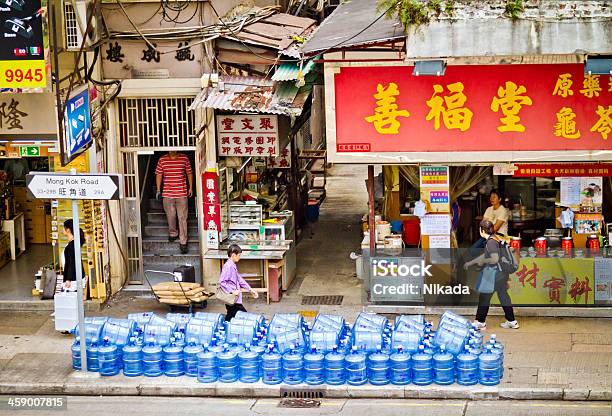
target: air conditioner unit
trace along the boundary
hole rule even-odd
[[[83,43],[83,37],[86,37],[84,45],[86,49],[97,43],[99,39],[99,31],[101,27],[100,20],[101,15],[99,10],[92,19],[90,27],[86,35],[85,33],[89,17],[94,10],[94,1],[76,0],[64,0],[63,5],[63,12],[64,46],[66,51],[78,51]]]

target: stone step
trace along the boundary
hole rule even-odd
[[[158,255],[167,255],[179,253],[179,243],[176,241],[171,243],[167,241],[167,238],[152,239],[143,239],[142,244],[143,254]],[[196,255],[200,253],[199,241],[196,239],[189,239],[188,242],[189,254]]]
[[[161,211],[155,211],[151,212],[147,212],[147,224],[152,225],[167,225],[167,220],[165,212]],[[194,213],[190,213],[188,217],[188,225],[197,226],[197,219]]]
[[[144,235],[150,237],[168,237],[168,225],[148,225],[144,227]],[[197,226],[188,226],[188,236],[192,238],[197,237],[199,231]]]

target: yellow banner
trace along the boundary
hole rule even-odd
[[[21,88],[42,88],[46,87],[46,73],[45,62],[42,58],[41,60],[24,60],[0,61],[0,88],[10,88],[14,89]]]
[[[508,292],[513,304],[575,305],[594,304],[594,258],[521,258],[517,273],[510,275],[510,287]],[[499,300],[496,293],[493,298],[492,303],[499,304]]]

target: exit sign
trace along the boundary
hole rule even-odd
[[[40,156],[40,148],[37,146],[20,146],[19,148],[19,152],[21,157],[35,157]]]

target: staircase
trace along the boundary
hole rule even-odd
[[[168,228],[166,216],[162,203],[154,199],[150,199],[146,220],[143,230],[142,248],[143,252],[143,270],[156,270],[172,272],[177,266],[189,264],[195,266],[196,282],[201,283],[201,273],[198,226],[196,217],[194,200],[190,198],[188,221],[188,253],[184,254],[180,253],[179,241],[168,242]],[[148,274],[151,284],[171,280],[172,276],[161,274]]]

